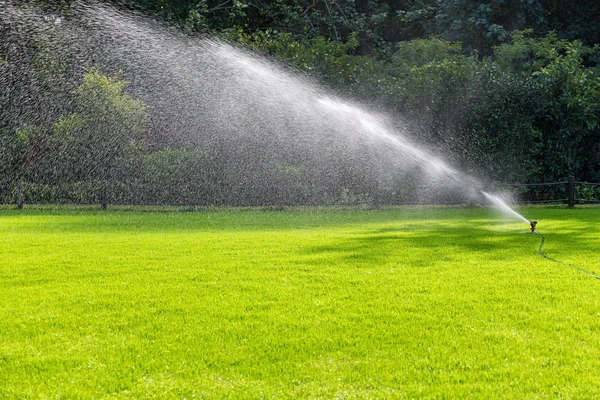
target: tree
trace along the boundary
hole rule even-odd
[[[60,152],[58,162],[64,164],[63,177],[70,180],[98,179],[105,180],[117,177],[125,172],[134,154],[144,147],[144,136],[147,120],[147,108],[142,101],[124,93],[127,82],[103,74],[98,68],[87,69],[82,83],[76,90],[76,111],[72,114],[62,117],[55,123],[53,139],[58,143]]]
[[[595,180],[600,178],[598,162],[600,151],[600,76],[593,68],[586,68],[583,57],[600,57],[598,48],[589,48],[579,41],[571,41],[559,38],[553,32],[542,38],[530,37],[530,32],[514,32],[511,42],[495,48],[497,62],[502,69],[520,77],[532,81],[539,89],[535,108],[530,110],[529,114],[535,117],[535,129],[541,133],[542,146],[536,158],[540,168],[540,179],[564,179],[571,174],[582,180]]]

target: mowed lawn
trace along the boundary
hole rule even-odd
[[[0,398],[372,398],[600,398],[600,281],[573,268],[544,259],[538,253],[540,236],[528,234],[528,224],[497,215],[492,209],[403,209],[369,211],[363,210],[161,212],[44,210],[0,210]],[[600,275],[600,209],[521,209],[526,218],[536,219],[546,239],[545,254]]]

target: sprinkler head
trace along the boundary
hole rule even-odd
[[[537,222],[537,221],[530,221],[531,229],[532,234],[534,231],[535,233]]]

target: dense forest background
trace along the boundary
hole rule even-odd
[[[401,119],[418,143],[444,152],[452,162],[466,172],[493,182],[561,182],[572,176],[581,181],[600,182],[600,2],[593,0],[570,2],[554,0],[433,0],[411,1],[347,0],[114,0],[113,6],[153,19],[189,38],[217,37],[280,62],[337,93],[356,98]],[[370,162],[354,150],[327,160],[337,168],[324,175],[316,166],[316,161],[294,156],[265,168],[260,159],[241,162],[234,140],[216,146],[204,143],[186,144],[168,139],[153,115],[154,109],[137,96],[135,81],[128,85],[127,71],[108,71],[91,57],[74,59],[72,53],[58,54],[44,44],[52,37],[51,27],[31,35],[26,25],[15,24],[15,13],[0,18],[0,106],[0,192],[8,202],[14,195],[18,181],[25,185],[31,198],[52,201],[88,201],[111,185],[114,202],[184,202],[196,204],[305,204],[369,202],[395,203],[414,200],[410,193],[414,183],[405,175],[391,176],[365,172]],[[66,19],[73,18],[71,1],[0,1],[14,10],[36,10]],[[257,153],[269,150],[269,144],[256,139],[248,147]],[[541,198],[558,195],[549,193],[535,193]],[[591,190],[586,196],[597,199],[599,194]],[[241,169],[245,172],[243,180],[234,172]]]

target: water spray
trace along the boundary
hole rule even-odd
[[[335,97],[324,89],[266,60],[216,39],[184,40],[144,20],[138,19],[101,4],[73,6],[72,11],[82,13],[89,22],[85,28],[86,40],[78,45],[76,40],[82,33],[78,24],[69,24],[70,20],[52,17],[40,23],[34,8],[27,16],[17,12],[10,1],[0,0],[0,22],[12,22],[31,34],[46,31],[48,22],[59,28],[48,46],[59,58],[77,54],[74,59],[65,61],[68,66],[87,63],[132,69],[140,91],[162,120],[161,131],[179,133],[181,142],[187,147],[201,143],[211,146],[222,143],[232,145],[241,140],[267,132],[273,134],[283,148],[275,148],[274,154],[294,153],[298,147],[302,157],[315,153],[313,158],[308,157],[305,166],[321,159],[330,160],[327,154],[315,154],[331,138],[318,135],[313,138],[308,134],[325,131],[333,135],[333,141],[354,134],[354,139],[381,149],[392,149],[393,160],[401,158],[423,166],[431,177],[444,179],[456,188],[469,188],[468,196],[473,199],[484,197],[506,215],[529,224],[531,232],[541,237],[539,254],[552,261],[567,265],[600,279],[591,273],[549,257],[542,252],[545,236],[536,230],[538,221],[530,221],[514,210],[500,197],[481,190],[482,185],[472,178],[455,169],[411,140],[405,129],[399,128],[383,115],[376,114],[362,107]],[[200,137],[199,132],[220,133],[218,140],[208,137]],[[188,112],[183,112],[178,106],[178,101],[184,101]],[[264,148],[263,142],[251,142]],[[79,75],[70,77],[76,82]],[[260,114],[260,120],[251,119]],[[148,86],[154,84],[165,83],[160,86]],[[281,162],[275,158],[269,162]],[[100,56],[102,63],[95,61]]]

